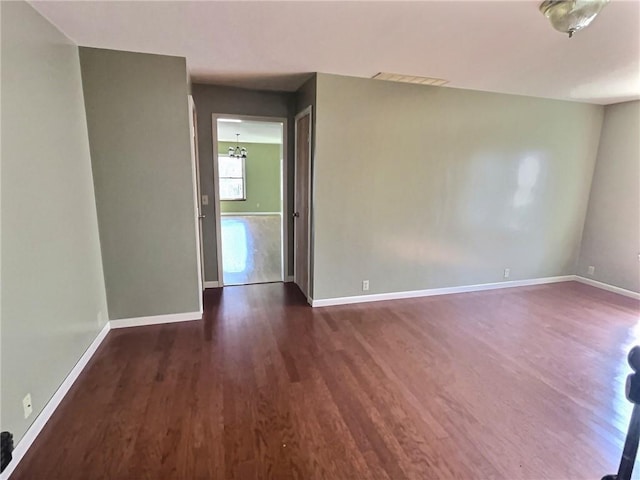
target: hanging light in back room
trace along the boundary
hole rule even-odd
[[[236,140],[236,147],[229,147],[228,152],[229,157],[241,158],[245,158],[246,159],[248,153],[246,148],[244,147],[240,147],[239,144],[239,135],[241,134],[236,134],[237,139]]]
[[[600,12],[609,0],[546,0],[540,4],[539,9],[555,29],[572,37],[574,33],[588,26]]]

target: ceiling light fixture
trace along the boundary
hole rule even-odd
[[[240,123],[243,121],[240,119],[222,118],[219,118],[218,121],[221,122],[236,123]]]
[[[228,151],[229,157],[239,158],[246,159],[247,157],[247,149],[239,146],[239,135],[241,134],[236,133],[236,147],[229,147]]]
[[[425,85],[436,86],[441,86],[449,82],[447,80],[436,78],[416,76],[406,75],[385,72],[381,72],[371,77],[374,79],[392,81]]]
[[[574,33],[588,26],[600,12],[609,0],[546,0],[540,4],[539,9],[544,16],[548,19],[553,27],[560,32],[567,33],[570,39]]]

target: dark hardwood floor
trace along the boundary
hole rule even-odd
[[[12,479],[322,479],[597,479],[616,470],[630,412],[622,387],[627,374],[626,351],[640,341],[639,302],[580,284],[570,283],[326,308],[311,309],[293,285],[264,284],[207,291],[205,321],[113,330],[14,473]]]

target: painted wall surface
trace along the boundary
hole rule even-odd
[[[640,101],[636,101],[606,106],[602,132],[585,225],[577,274],[589,278],[636,292],[640,291],[640,203]],[[588,275],[588,266],[595,266],[595,275]]]
[[[591,105],[446,88],[431,87],[319,74],[317,81],[316,140],[314,174],[314,299],[362,295],[362,279],[370,280],[370,294],[467,285],[503,281],[503,268],[511,268],[510,280],[573,274],[576,265],[603,116],[603,107]]]
[[[248,155],[245,161],[246,200],[238,201],[221,201],[221,213],[237,213],[256,212],[260,213],[281,211],[281,160],[282,156],[281,145],[275,144],[265,144],[244,142],[241,144],[248,149]],[[232,142],[218,142],[218,151],[220,155],[228,155],[228,149],[237,145]]]
[[[108,320],[100,250],[78,50],[69,40],[25,2],[1,2],[1,134],[1,232],[1,394],[0,429],[12,431],[17,443]],[[22,398],[31,392],[33,413],[26,421],[23,415]]]
[[[198,271],[196,249],[188,108],[186,63],[184,58],[87,48],[80,48],[80,54],[98,217],[110,319],[116,319],[177,313],[198,312],[199,306]]]
[[[288,264],[289,274],[293,275],[293,222],[292,218],[294,169],[293,134],[296,98],[294,93],[284,92],[260,91],[194,83],[191,88],[198,115],[198,136],[201,194],[209,196],[209,205],[202,205],[202,211],[206,216],[203,220],[203,240],[205,281],[218,281],[217,270],[216,239],[215,207],[214,202],[212,121],[212,113],[270,117],[282,117],[288,119],[287,132],[287,176],[288,186],[287,195],[288,199],[286,217],[288,221]]]

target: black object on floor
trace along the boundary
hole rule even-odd
[[[12,459],[12,454],[14,447],[13,440],[13,436],[9,431],[4,431],[0,433],[0,472],[4,471],[6,467]]]
[[[640,346],[634,346],[630,351],[628,355],[628,362],[634,372],[627,377],[626,388],[626,396],[628,400],[634,404],[628,431],[618,471],[616,475],[607,475],[601,480],[630,480],[632,473],[637,453],[640,436],[640,376],[638,372],[640,369]]]

